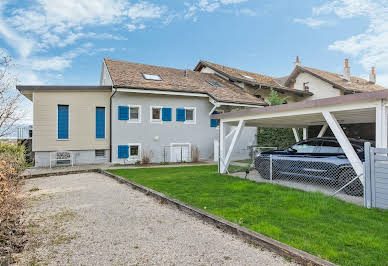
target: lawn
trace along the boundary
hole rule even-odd
[[[153,168],[143,169],[127,169],[109,170],[111,172],[158,191],[172,197],[241,225],[287,244],[338,264],[345,265],[388,265],[388,212],[375,209],[369,210],[363,207],[344,202],[338,199],[318,193],[306,192],[271,184],[254,182],[216,173],[216,166],[194,166],[190,167]]]

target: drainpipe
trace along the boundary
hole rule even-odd
[[[113,94],[110,97],[110,162],[112,162],[112,97],[116,94],[117,90],[118,89],[114,89],[113,85],[112,88],[112,90],[114,90]]]

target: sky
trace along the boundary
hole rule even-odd
[[[74,85],[98,85],[103,57],[162,66],[193,69],[200,59],[275,77],[291,74],[296,55],[300,57],[302,65],[339,73],[343,73],[344,59],[349,57],[352,75],[367,78],[372,66],[376,67],[377,83],[388,87],[388,0],[219,0],[169,0],[163,1],[146,0],[0,0],[0,49],[14,59],[13,73],[17,76],[19,84]],[[22,105],[27,111],[31,109],[31,105],[26,99]],[[30,110],[24,122],[32,123]]]

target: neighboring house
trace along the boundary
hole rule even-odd
[[[350,76],[350,68],[346,65],[344,75],[336,74],[301,66],[298,58],[291,76],[276,78],[203,61],[200,61],[193,71],[148,65],[108,59],[104,59],[100,79],[100,86],[16,86],[20,91],[33,102],[34,113],[33,118],[33,148],[36,166],[48,166],[50,162],[50,153],[58,151],[72,151],[76,164],[105,162],[120,163],[135,163],[142,160],[144,156],[151,157],[152,162],[191,161],[193,147],[199,148],[201,160],[218,158],[217,141],[219,137],[218,122],[208,117],[215,112],[228,112],[244,108],[255,108],[267,105],[266,100],[271,89],[277,91],[290,102],[329,97],[384,88],[375,84],[376,77],[372,71],[370,81]],[[232,159],[242,159],[248,156],[248,146],[256,143],[256,128],[246,127],[234,154]],[[233,129],[228,127],[226,135]]]

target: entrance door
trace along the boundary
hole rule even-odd
[[[186,162],[190,161],[190,156],[189,149],[190,145],[188,144],[173,144],[171,148],[171,162]]]

